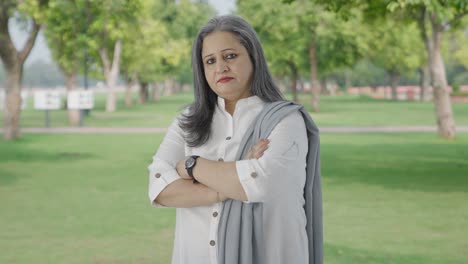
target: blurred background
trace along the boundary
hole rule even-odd
[[[239,0],[235,1],[207,0],[0,0],[0,98],[2,138],[0,147],[0,263],[171,263],[175,209],[152,209],[147,198],[147,167],[162,140],[165,130],[182,108],[193,100],[191,61],[191,46],[199,28],[211,17],[222,14],[236,14],[246,19],[257,31],[275,81],[287,98],[303,104],[321,129],[325,243],[325,263],[467,263],[468,187],[468,0],[329,0]]]

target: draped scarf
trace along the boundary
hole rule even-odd
[[[300,111],[306,126],[308,142],[308,151],[306,161],[306,180],[303,193],[305,201],[304,209],[307,220],[306,230],[308,239],[309,264],[323,264],[323,237],[322,214],[322,193],[321,188],[319,131],[309,114],[302,106],[285,100],[271,103],[267,103],[247,130],[241,142],[235,160],[241,160],[252,146],[256,144],[261,138],[267,138],[279,122],[294,111]],[[266,264],[265,245],[263,231],[263,203],[246,203],[236,200],[227,200],[223,202],[218,231],[218,264]]]

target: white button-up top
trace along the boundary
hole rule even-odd
[[[305,181],[306,154],[308,149],[305,125],[301,114],[297,112],[285,117],[276,127],[269,136],[270,143],[268,148],[260,159],[242,160],[236,162],[237,174],[247,196],[249,202],[263,202],[263,211],[264,237],[267,263],[272,264],[288,263],[303,264],[308,263],[308,243],[306,231],[306,217],[303,207],[304,203],[303,192]],[[177,162],[190,155],[196,155],[212,160],[234,161],[241,141],[247,129],[262,109],[265,103],[255,95],[238,101],[233,116],[225,111],[224,99],[220,98],[213,117],[211,138],[203,146],[192,148],[185,143],[182,130],[178,125],[177,118],[171,125],[152,162],[149,166],[149,199],[155,207],[163,207],[154,201],[164,188],[180,177],[175,170]],[[217,236],[219,220],[222,207],[220,202],[209,206],[176,209],[175,237],[172,264],[217,264]]]

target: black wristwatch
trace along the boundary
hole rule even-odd
[[[195,167],[197,159],[201,156],[193,155],[192,154],[185,162],[185,169],[186,169],[189,176],[193,178],[195,184],[196,181],[193,175],[193,168]]]

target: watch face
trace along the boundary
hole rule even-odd
[[[187,159],[185,163],[185,167],[188,168],[189,168],[193,167],[195,163],[195,159],[192,157],[191,157]]]

